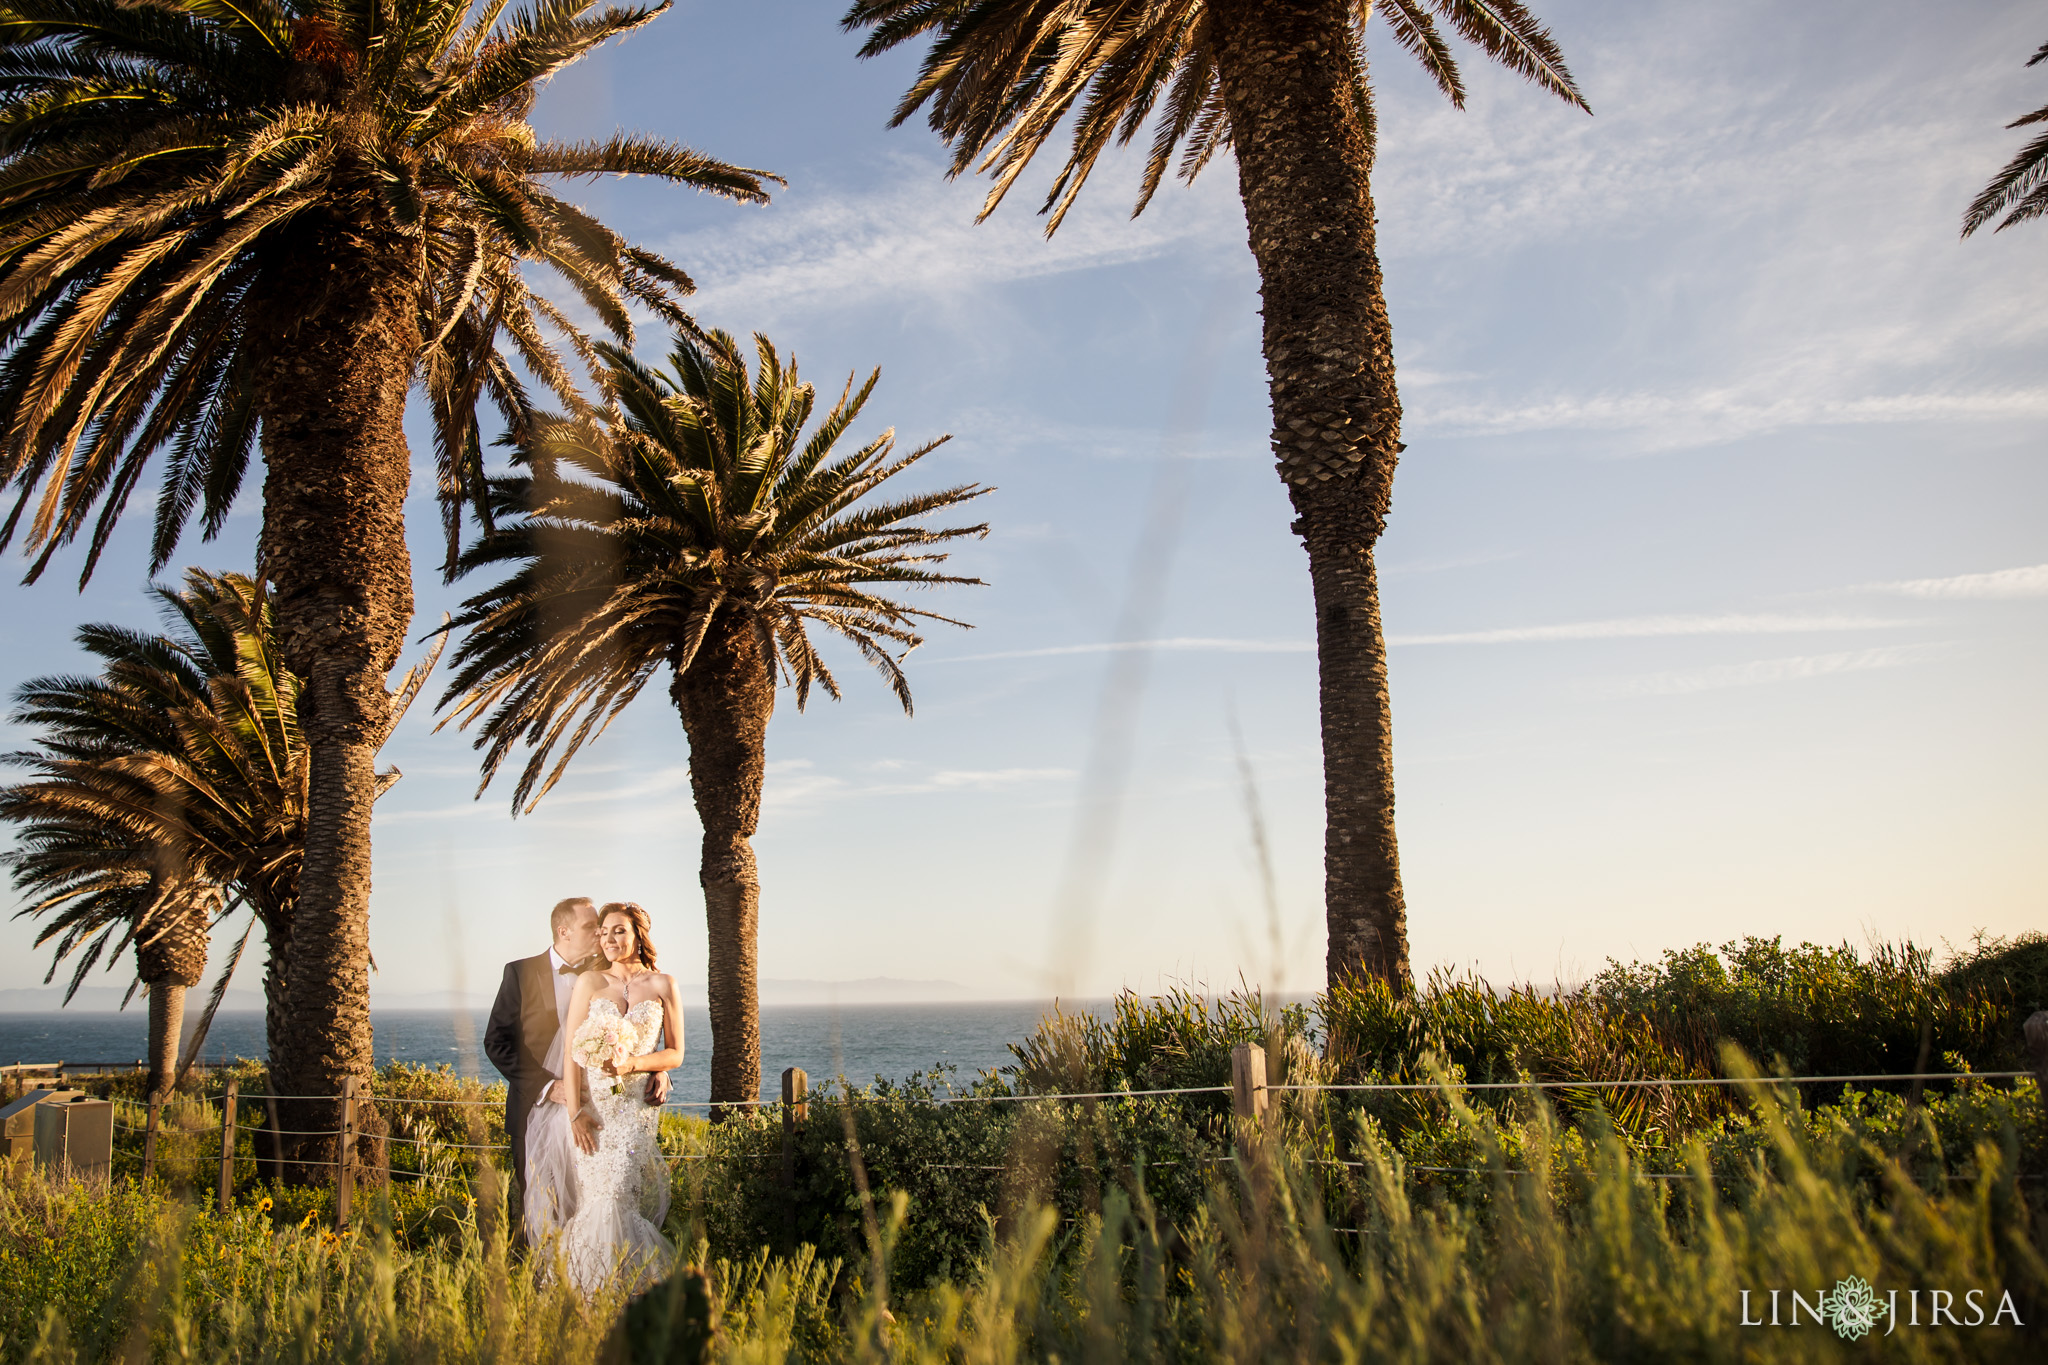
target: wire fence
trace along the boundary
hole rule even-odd
[[[217,1133],[220,1146],[219,1198],[223,1213],[228,1209],[238,1134],[268,1135],[272,1152],[255,1154],[259,1166],[311,1168],[335,1171],[338,1225],[347,1226],[350,1189],[357,1177],[382,1175],[419,1181],[450,1178],[452,1171],[429,1172],[360,1161],[358,1139],[397,1144],[423,1153],[511,1153],[510,1143],[458,1142],[431,1136],[366,1131],[358,1126],[364,1105],[379,1104],[400,1110],[415,1106],[497,1110],[507,1105],[502,1097],[449,1098],[373,1092],[348,1079],[340,1095],[298,1095],[269,1092],[238,1093],[238,1080],[231,1075],[220,1096],[221,1118],[198,1131]],[[1243,1043],[1232,1051],[1232,1083],[1221,1085],[1010,1094],[972,1094],[911,1098],[909,1103],[930,1105],[1107,1102],[1229,1095],[1234,1118],[1255,1121],[1265,1118],[1272,1095],[1367,1095],[1372,1093],[1602,1091],[1704,1087],[1765,1089],[1785,1085],[1912,1084],[1916,1090],[1928,1083],[2048,1080],[2048,1064],[2035,1071],[1864,1073],[1824,1075],[1729,1077],[1642,1077],[1468,1081],[1446,1077],[1429,1082],[1267,1083],[1263,1047]],[[730,1102],[668,1101],[661,1111],[780,1109],[785,1116],[782,1158],[785,1185],[791,1183],[793,1130],[809,1110],[808,1076],[798,1067],[783,1072],[783,1098]],[[234,1109],[240,1101],[339,1103],[341,1122],[332,1129],[287,1129],[277,1126],[274,1107],[268,1123],[238,1122]],[[1418,1174],[1535,1176],[1544,1173],[1504,1167],[1465,1167],[1429,1164],[1401,1167]],[[152,1100],[147,1128],[116,1121],[115,1129],[145,1138],[144,1176],[150,1175],[163,1100]],[[285,1138],[333,1140],[340,1147],[334,1160],[285,1153]],[[1231,1165],[1240,1159],[1232,1155],[1141,1162],[1144,1167]],[[925,1171],[1006,1172],[1007,1165],[924,1163]],[[713,1153],[661,1153],[671,1170],[685,1162],[713,1160]],[[66,1070],[105,1063],[18,1065],[5,1071]],[[1645,1180],[1694,1180],[1692,1173],[1638,1171]],[[1309,1164],[1363,1169],[1371,1163],[1322,1157]],[[773,1160],[775,1152],[724,1154],[737,1159]],[[1101,1167],[1077,1163],[1076,1168],[1099,1172]]]

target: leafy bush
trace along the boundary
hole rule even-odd
[[[1755,1050],[1804,1073],[1911,1069],[1925,1019],[1936,1041],[1968,1049],[1934,1053],[1929,1067],[1965,1069],[2004,1061],[2029,972],[2048,959],[2039,938],[1980,945],[1941,974],[1911,945],[1869,953],[1759,940],[1668,954],[1660,964],[1611,967],[1585,989],[1549,993],[1440,974],[1405,998],[1371,978],[1341,984],[1307,1007],[1270,1008],[1256,992],[1119,997],[1106,1016],[1053,1014],[1013,1049],[1017,1063],[950,1097],[942,1075],[820,1094],[796,1140],[794,1196],[781,1185],[781,1119],[774,1109],[716,1126],[678,1182],[678,1228],[696,1218],[715,1253],[736,1259],[807,1242],[855,1267],[871,1257],[870,1221],[896,1191],[908,1200],[891,1273],[898,1288],[931,1285],[954,1275],[1032,1207],[1049,1206],[1066,1225],[1099,1212],[1113,1190],[1133,1199],[1140,1186],[1159,1219],[1177,1225],[1205,1208],[1210,1180],[1235,1157],[1228,1095],[1231,1049],[1244,1041],[1264,1044],[1273,1085],[1407,1084],[1409,1092],[1277,1091],[1275,1127],[1304,1162],[1356,1161],[1360,1133],[1399,1155],[1420,1201],[1485,1202],[1487,1149],[1519,1162],[1530,1123],[1553,1108],[1561,1126],[1556,1153],[1616,1140],[1641,1168],[1680,1175],[1695,1144],[1724,1178],[1743,1179],[1766,1144],[1755,1108],[1726,1087],[1520,1088],[1446,1093],[1437,1082],[1601,1081],[1724,1076],[1723,1046],[1777,1039],[1776,1051]],[[2034,1127],[2021,1087],[1930,1088],[1917,1107],[1900,1095],[1831,1085],[1777,1100],[1815,1124],[1845,1127],[1875,1152],[1941,1179],[1970,1175],[1973,1135],[2008,1123],[2030,1152]],[[1033,1096],[1174,1088],[1209,1093],[1116,1100],[1003,1102]],[[1344,1195],[1326,1179],[1325,1210],[1338,1218]]]
[[[894,1251],[892,1276],[900,1285],[921,1286],[964,1273],[1016,1210],[1050,1204],[1070,1217],[1099,1207],[1104,1192],[1146,1170],[1167,1208],[1191,1212],[1203,1198],[1209,1167],[1228,1157],[1228,1142],[1219,1129],[1191,1126],[1180,1104],[1166,1100],[1003,1103],[1003,1088],[991,1085],[941,1104],[934,1077],[921,1076],[902,1086],[879,1081],[873,1088],[829,1088],[811,1098],[808,1120],[793,1134],[794,1200],[781,1182],[783,1129],[779,1110],[738,1117],[711,1128],[703,1162],[684,1162],[675,1200],[699,1218],[713,1253],[742,1261],[765,1246],[787,1251],[805,1242],[852,1266],[870,1261],[876,1212],[894,1192],[905,1196],[913,1215]]]
[[[1327,1060],[1336,1084],[1413,1084],[1437,1080],[1432,1067],[1445,1067],[1450,1079],[1480,1084],[1546,1081],[1603,1081],[1690,1077],[1705,1074],[1651,1021],[1614,1009],[1584,994],[1546,994],[1525,986],[1498,992],[1482,980],[1437,973],[1414,996],[1399,997],[1375,977],[1340,982],[1316,1002],[1327,1032]],[[1552,1099],[1575,1115],[1599,1109],[1639,1142],[1675,1142],[1717,1110],[1717,1099],[1691,1087],[1551,1091]],[[1441,1122],[1446,1111],[1435,1091],[1340,1098],[1338,1104],[1361,1109],[1397,1134]],[[1530,1098],[1525,1091],[1474,1092],[1473,1101],[1509,1116],[1526,1113]]]
[[[1712,950],[1705,945],[1666,953],[1659,964],[1611,964],[1584,989],[1586,999],[1614,1013],[1646,1022],[1697,1065],[1711,1067],[1721,1044],[1729,1041],[1766,1063],[1780,1061],[1791,1074],[1837,1075],[1908,1073],[1953,1051],[1980,1069],[2009,1069],[2017,1061],[2019,1024],[2010,990],[1997,989],[1996,956],[1978,961],[1961,988],[1935,969],[1931,952],[1913,945],[1878,945],[1867,956],[1846,945],[1830,948],[1807,943],[1787,949],[1779,938],[1750,938]]]

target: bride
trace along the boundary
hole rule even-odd
[[[623,1078],[673,1069],[682,1063],[683,1017],[673,978],[656,970],[647,912],[635,903],[605,904],[600,913],[599,946],[609,965],[580,974],[574,984],[563,1033],[570,1039],[564,1068],[578,1191],[575,1212],[562,1230],[560,1246],[570,1281],[587,1296],[623,1266],[631,1291],[647,1286],[666,1272],[675,1250],[658,1229],[669,1208],[669,1173],[657,1140],[660,1110],[644,1102],[641,1085]],[[653,1050],[665,1031],[669,1047]]]

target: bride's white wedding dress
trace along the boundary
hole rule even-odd
[[[586,1087],[601,1125],[596,1153],[587,1154],[570,1143],[578,1190],[575,1213],[562,1231],[560,1246],[570,1282],[589,1296],[622,1265],[633,1291],[646,1286],[664,1274],[674,1256],[674,1247],[658,1230],[670,1204],[669,1172],[658,1145],[659,1109],[644,1100],[645,1076],[628,1076],[622,1084],[598,1068],[584,1067]],[[664,1025],[660,1000],[637,1001],[620,1016],[616,1003],[603,996],[591,1000],[587,1020],[620,1020],[628,1057],[652,1052]]]

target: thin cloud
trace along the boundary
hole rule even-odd
[[[974,220],[987,186],[974,180],[946,181],[940,163],[904,155],[879,192],[783,194],[772,211],[733,217],[727,224],[667,237],[659,247],[673,259],[687,261],[702,287],[690,302],[693,311],[713,316],[731,307],[754,313],[781,303],[799,301],[808,311],[887,298],[955,296],[964,290],[1150,259],[1185,248],[1243,250],[1243,226],[1230,175],[1211,176],[1193,194],[1181,194],[1132,221],[1128,201],[1107,193],[1085,196],[1053,239],[1043,237],[1044,221],[1019,201],[978,225]]]
[[[1315,645],[1308,641],[1262,640],[1198,637],[1169,638],[1132,641],[1087,643],[1001,651],[923,660],[924,665],[1133,652],[1138,651],[1241,653],[1252,654],[1313,652]]]
[[[1476,365],[1466,343],[1421,332],[1405,343],[1446,375],[1478,368],[1485,379],[1415,390],[1404,425],[1415,434],[1463,438],[1555,433],[1607,438],[1587,445],[1604,453],[1670,453],[1806,427],[2037,421],[2048,415],[2048,390],[2030,357],[2048,326],[2034,300],[1953,241],[1958,207],[1981,179],[1984,141],[1980,90],[1966,81],[1919,87],[1922,100],[1895,97],[1924,56],[1906,48],[1829,73],[1828,99],[1817,103],[1793,45],[1760,56],[1737,7],[1641,7],[1570,43],[1601,118],[1585,119],[1497,72],[1475,67],[1472,106],[1453,111],[1422,83],[1387,86],[1375,183],[1392,280],[1408,261],[1425,273],[1490,280],[1488,260],[1540,248],[1569,271],[1587,252],[1631,257],[1651,240],[1677,244],[1666,268],[1619,309],[1572,314],[1571,366],[1532,362],[1524,372]],[[1640,53],[1686,50],[1687,79],[1675,82]],[[2031,47],[2017,14],[2002,14],[1978,35],[2002,29]],[[1844,242],[1854,240],[1855,269],[1845,269]]]
[[[1946,651],[1946,645],[1915,645],[1769,659],[1700,669],[1642,675],[1594,684],[1588,690],[1598,696],[1615,699],[1634,697],[1687,695],[1709,691],[1774,684],[1854,672],[1901,667],[1926,660]]]
[[[763,794],[764,806],[786,809],[848,799],[967,792],[995,792],[1038,783],[1071,781],[1077,774],[1074,769],[1014,767],[984,770],[940,770],[918,780],[876,783],[856,783],[825,774],[801,773],[782,778],[771,772]]]
[[[945,770],[934,774],[927,782],[902,786],[892,790],[911,792],[969,789],[976,790],[991,790],[1032,782],[1068,780],[1076,775],[1075,770],[1064,768],[1005,768],[993,770]]]
[[[1268,442],[1224,432],[1167,432],[1161,428],[1132,425],[1070,423],[1023,411],[982,407],[957,410],[948,423],[957,441],[992,459],[1023,452],[1038,456],[1055,449],[1088,457],[1112,460],[1180,459],[1202,461],[1236,459],[1268,453]]]
[[[1739,634],[1790,634],[1814,632],[1891,629],[1920,624],[1914,620],[1847,615],[1803,616],[1764,613],[1730,614],[1710,615],[1663,615],[1463,632],[1389,636],[1390,646],[1491,644]]]
[[[1686,393],[1635,393],[1561,397],[1532,403],[1498,405],[1482,402],[1432,407],[1418,405],[1413,417],[1414,427],[1441,436],[1505,435],[1551,431],[1650,432],[1654,437],[1636,447],[1645,453],[1700,446],[1804,426],[1888,424],[1927,421],[1994,421],[2048,417],[2048,389],[2038,388],[1897,394],[1847,399],[1807,393],[1773,397],[1763,391],[1778,381],[1760,375],[1751,390],[1717,389]]]
[[[2048,563],[1995,571],[1881,583],[1868,585],[1865,590],[1891,593],[1912,598],[1932,600],[1991,600],[2048,597]]]
[[[584,790],[557,788],[542,800],[539,812],[555,812],[569,807],[643,802],[668,795],[687,785],[688,765],[666,765],[611,786],[600,785]],[[375,819],[380,822],[456,819],[483,816],[498,818],[506,816],[510,787],[501,782],[468,801],[436,808],[376,810]],[[627,770],[622,764],[611,764],[584,770],[573,770],[568,781]]]
[[[1382,579],[1427,574],[1488,565],[1509,561],[1519,557],[1520,551],[1500,550],[1463,555],[1382,565],[1379,571]]]

